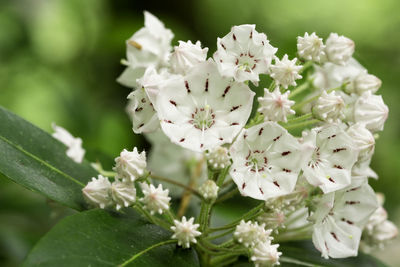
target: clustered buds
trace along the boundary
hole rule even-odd
[[[170,173],[182,172],[181,176],[198,175],[193,183],[172,181],[193,192],[203,201],[198,224],[184,216],[179,221],[169,210],[171,198],[168,189],[150,183],[146,166],[146,152],[123,150],[115,160],[115,180],[111,183],[109,179],[101,175],[89,182],[83,190],[84,197],[93,206],[103,208],[114,207],[118,209],[136,204],[146,216],[167,217],[174,238],[181,247],[188,248],[199,240],[198,247],[206,252],[209,235],[208,222],[212,206],[234,191],[227,190],[231,178],[242,196],[265,201],[264,207],[232,227],[232,246],[242,246],[256,266],[278,266],[281,254],[278,250],[279,244],[272,244],[273,237],[286,234],[290,237],[299,229],[310,231],[314,245],[324,258],[342,258],[356,256],[361,242],[364,249],[382,246],[397,235],[398,230],[387,218],[387,214],[368,183],[370,177],[377,178],[377,174],[369,167],[374,150],[376,132],[381,131],[388,116],[388,109],[381,96],[375,94],[381,85],[380,79],[369,73],[353,56],[355,45],[351,39],[332,32],[325,42],[315,33],[297,37],[297,54],[302,62],[285,54],[282,59],[275,56],[277,49],[271,45],[265,34],[257,32],[254,25],[236,25],[223,37],[217,39],[217,51],[207,59],[208,47],[202,47],[200,42],[182,41],[172,49],[171,41],[174,34],[155,17],[146,11],[144,27],[127,40],[127,60],[122,61],[127,67],[117,81],[131,88],[127,110],[135,133],[143,133],[152,140],[154,153],[170,147],[172,152],[163,154],[156,167]],[[262,97],[258,97],[258,108],[251,119],[254,98],[253,85],[257,87],[262,74],[268,76],[273,81]],[[59,139],[68,146],[74,141],[73,137],[57,128]],[[227,182],[216,184],[215,177],[225,173]],[[211,175],[206,179],[199,173],[206,168]],[[170,154],[181,153],[179,158]]]

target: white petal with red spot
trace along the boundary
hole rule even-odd
[[[267,74],[273,57],[277,50],[268,43],[267,36],[263,33],[258,33],[255,29],[255,25],[247,25],[232,26],[231,32],[222,38],[218,38],[217,43],[217,52],[213,55],[221,75],[234,78],[237,82],[243,82],[248,80],[256,84],[259,80],[259,74]]]
[[[223,78],[218,72],[215,63],[211,60],[201,63],[187,75],[182,77],[166,81],[163,85],[157,97],[156,109],[161,125],[163,131],[173,142],[185,148],[199,152],[211,149],[226,143],[231,143],[247,121],[251,111],[254,94],[246,84],[234,82],[227,78]]]
[[[276,123],[272,122],[266,122],[247,129],[243,130],[231,147],[230,152],[233,162],[230,168],[230,174],[242,194],[257,199],[267,199],[287,194],[293,191],[302,165],[304,165],[304,159],[300,145],[296,139],[292,136],[282,127]]]
[[[329,193],[341,189],[351,184],[351,170],[358,157],[358,150],[350,136],[346,133],[337,125],[328,125],[321,129],[314,129],[304,136],[304,143],[314,147],[314,151],[309,161],[303,168],[304,175],[309,183],[322,189],[324,193]]]

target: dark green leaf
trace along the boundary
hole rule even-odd
[[[91,210],[68,217],[55,226],[49,233],[45,235],[33,249],[25,262],[23,266],[72,266],[76,267],[83,266],[117,266],[129,262],[126,266],[171,266],[175,267],[186,266],[200,266],[194,249],[182,249],[173,244],[164,245],[150,250],[142,254],[145,250],[154,245],[170,239],[172,233],[145,221],[137,214],[130,210],[125,215],[113,214],[103,210]]]
[[[52,199],[72,208],[80,210],[86,206],[81,191],[82,188],[92,177],[97,175],[95,170],[86,162],[78,164],[66,156],[66,147],[44,131],[38,128],[14,114],[0,107],[0,173],[18,183],[34,191],[39,192]]]

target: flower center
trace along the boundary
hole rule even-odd
[[[205,130],[211,127],[215,122],[215,115],[209,105],[206,105],[204,108],[196,109],[194,113],[192,113],[192,120],[190,120],[190,123],[196,128],[201,130]]]
[[[322,160],[320,158],[320,151],[319,153],[320,148],[318,147],[314,150],[314,154],[313,152],[311,159],[308,164],[308,166],[314,169],[316,167],[321,163],[322,163]]]
[[[264,152],[265,151],[256,150],[254,151],[250,151],[246,159],[247,160],[246,165],[250,167],[250,171],[255,172],[257,172],[264,171],[267,166],[268,162],[268,160]]]
[[[243,53],[237,58],[236,65],[240,66],[239,67],[239,69],[249,72],[256,67],[257,60],[255,60],[253,55],[250,54],[250,52],[248,53]]]

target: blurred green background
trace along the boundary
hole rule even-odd
[[[244,1],[222,0],[122,1],[98,0],[1,0],[0,5],[0,104],[42,128],[51,132],[51,123],[55,122],[82,138],[90,160],[106,157],[114,157],[124,148],[131,148],[135,145],[141,148],[148,147],[143,138],[133,135],[130,122],[124,111],[129,90],[117,84],[115,80],[123,69],[119,62],[125,55],[125,40],[143,25],[143,10],[148,10],[160,18],[175,34],[173,45],[179,40],[201,40],[202,44],[210,48],[209,56],[215,51],[217,37],[221,37],[229,31],[231,26],[246,23],[257,24],[257,30],[265,32],[273,45],[279,47],[278,56],[288,53],[291,57],[295,56],[296,36],[315,31],[322,37],[326,38],[330,32],[337,32],[354,40],[356,44],[356,57],[370,72],[383,80],[383,87],[379,90],[390,109],[390,116],[377,142],[376,152],[372,164],[381,179],[372,182],[375,189],[386,194],[386,207],[390,213],[390,219],[400,223],[400,155],[400,89],[400,17],[398,13],[400,4],[399,0],[337,0],[333,1],[325,0],[248,0]],[[0,266],[17,266],[36,241],[61,218],[72,212],[0,177]],[[399,240],[382,252],[377,252],[378,256],[394,266],[400,266]]]

